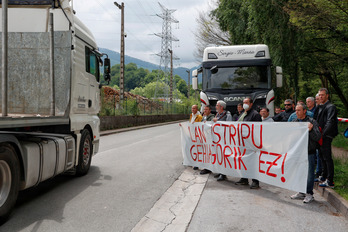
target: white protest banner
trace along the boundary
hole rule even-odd
[[[271,122],[221,122],[214,123],[210,122],[202,123],[182,123],[181,129],[182,151],[184,160],[182,164],[207,169],[215,173],[221,173],[229,176],[251,178],[257,179],[262,182],[287,189],[306,193],[307,178],[308,172],[308,123],[302,122],[281,123]]]

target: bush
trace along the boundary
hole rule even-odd
[[[348,126],[348,123],[344,122],[339,122],[338,125],[338,134],[334,139],[332,143],[333,146],[343,148],[347,150],[348,150],[348,139],[344,137],[343,132],[344,134],[344,132]]]

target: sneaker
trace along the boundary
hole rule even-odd
[[[314,199],[313,195],[311,194],[306,194],[305,199],[304,197],[303,203],[309,203],[313,201]]]
[[[319,187],[325,187],[334,188],[334,182],[332,182],[328,180],[326,180],[326,181],[320,184],[319,183]]]
[[[259,187],[259,182],[253,181],[252,180],[252,185],[251,183],[250,189],[258,189]]]
[[[193,167],[193,170],[198,170],[198,167]]]
[[[239,185],[248,185],[249,183],[248,184],[248,179],[246,178],[242,178],[237,182],[234,184]]]
[[[314,179],[314,182],[324,182],[325,180],[326,179],[321,176],[319,176],[319,177]]]
[[[218,174],[214,174],[214,178],[216,178],[220,177],[221,174],[219,172]]]
[[[301,200],[305,198],[306,196],[306,194],[304,193],[299,192],[289,197],[292,199],[301,199]]]
[[[217,179],[217,181],[223,181],[227,179],[226,176],[227,175],[220,174],[220,175]]]

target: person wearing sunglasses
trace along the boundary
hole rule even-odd
[[[273,119],[276,122],[287,122],[291,114],[295,112],[293,106],[293,101],[290,99],[286,99],[284,102],[285,107],[285,111],[282,112],[274,116]]]

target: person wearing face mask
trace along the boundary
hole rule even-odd
[[[243,101],[243,107],[245,111],[244,112],[239,118],[238,121],[246,121],[261,122],[262,120],[261,116],[256,110],[252,109],[253,103],[250,97],[246,97]],[[259,181],[256,179],[252,179],[252,183],[250,187],[251,189],[255,189],[259,188]],[[237,185],[248,185],[248,179],[246,178],[241,178],[238,182],[234,183]]]

